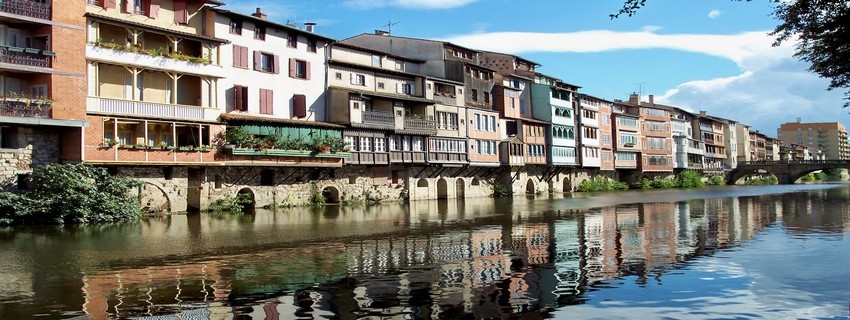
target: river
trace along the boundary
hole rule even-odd
[[[136,224],[109,226],[4,228],[0,230],[0,319],[136,318],[143,319],[236,319],[355,318],[454,319],[459,318],[586,319],[637,318],[643,319],[784,318],[847,319],[850,300],[850,189],[847,184],[712,187],[697,190],[635,191],[590,195],[576,194],[498,199],[441,200],[354,208],[339,207],[262,210],[242,216],[195,214],[150,218]]]

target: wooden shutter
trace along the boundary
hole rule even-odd
[[[160,0],[144,0],[143,5],[145,10],[145,14],[149,17],[154,19],[158,17],[158,11],[160,7]]]
[[[311,66],[309,61],[307,62],[305,62],[305,78],[306,80],[310,80],[311,76]]]
[[[273,71],[275,74],[279,74],[280,72],[280,57],[277,55],[273,55]]]
[[[187,0],[174,0],[174,22],[180,24],[184,24],[188,23],[188,15]]]
[[[263,114],[270,114],[268,111],[268,100],[267,91],[269,90],[264,89],[260,89],[259,92],[259,105],[260,113]]]
[[[306,107],[306,96],[301,94],[295,94],[293,97],[293,116],[299,118],[304,118],[307,116]]]
[[[254,58],[254,62],[253,67],[254,65],[254,70],[258,71],[262,71],[262,55],[260,51],[254,51],[254,55],[253,53]]]
[[[242,110],[242,108],[244,101],[243,91],[243,87],[239,85],[235,85],[233,89],[233,94],[234,98],[233,109],[236,110]]]
[[[293,78],[295,78],[297,77],[296,70],[296,61],[294,58],[290,58],[289,61],[289,76]]]
[[[249,57],[248,52],[249,52],[247,47],[241,47],[240,58],[240,66],[247,69],[249,65]]]
[[[105,9],[109,9],[116,8],[116,1],[118,0],[105,0],[101,2],[102,7]]]
[[[234,67],[242,67],[241,58],[242,47],[237,45],[233,45],[233,52],[232,56],[233,64]]]
[[[242,103],[241,108],[240,110],[244,111],[248,111],[249,103],[249,88],[247,87],[242,87]]]
[[[124,0],[124,6],[123,8],[125,13],[132,13],[134,8],[133,7],[134,1],[132,0]]]

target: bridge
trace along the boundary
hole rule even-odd
[[[793,161],[783,160],[785,161],[748,161],[739,163],[737,168],[730,171],[727,177],[727,184],[733,184],[739,180],[753,174],[764,173],[772,174],[777,177],[779,184],[792,184],[798,179],[814,171],[830,169],[846,169],[850,168],[850,160],[815,160]]]

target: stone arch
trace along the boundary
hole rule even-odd
[[[240,189],[237,193],[237,197],[241,195],[247,195],[250,200],[244,207],[247,208],[255,208],[256,206],[256,200],[255,193],[249,188],[242,188],[244,189]]]
[[[446,179],[444,178],[440,178],[437,182],[437,198],[440,199],[444,199],[448,198],[448,183]]]
[[[145,212],[151,213],[170,212],[171,210],[171,200],[167,192],[161,186],[151,182],[145,181],[139,190],[139,199],[141,208]]]
[[[326,186],[322,191],[322,195],[324,198],[326,204],[338,204],[340,201],[339,191],[336,187],[332,186]]]
[[[456,181],[456,197],[459,198],[464,198],[465,196],[465,182],[462,178],[458,178]]]
[[[727,181],[726,182],[730,185],[734,185],[743,180],[751,176],[758,175],[772,175],[781,180],[780,176],[768,170],[762,169],[753,169],[749,170],[737,170],[731,173],[726,177]],[[790,182],[793,183],[797,179],[808,173],[808,172],[795,178]]]
[[[422,187],[427,188],[429,185],[427,179],[422,178],[424,179],[419,179],[417,182],[417,187]]]
[[[476,177],[477,178],[473,178],[471,182],[471,186],[480,186],[480,180]]]
[[[529,178],[526,183],[526,193],[529,194],[535,194],[536,192],[536,188],[533,179]]]

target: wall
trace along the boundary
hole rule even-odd
[[[61,137],[60,132],[45,128],[37,128],[13,127],[14,133],[14,144],[18,148],[8,148],[0,149],[0,189],[5,190],[16,190],[18,181],[18,174],[24,174],[31,173],[32,169],[36,167],[60,162],[60,155]]]

